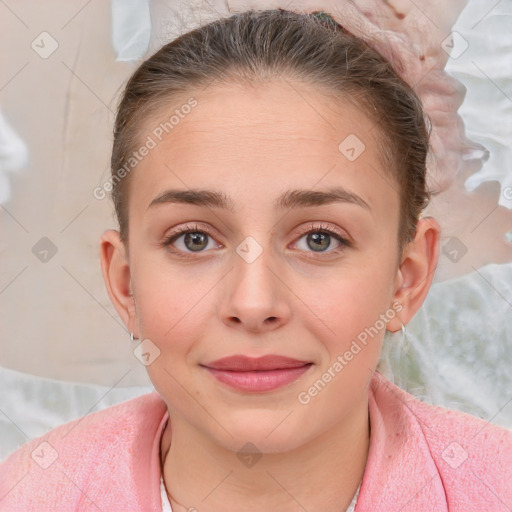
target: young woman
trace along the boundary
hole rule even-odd
[[[205,25],[164,46],[137,69],[126,86],[115,121],[111,186],[120,229],[106,231],[101,239],[102,270],[109,296],[132,336],[140,340],[139,354],[157,391],[84,417],[25,444],[0,466],[0,510],[237,511],[506,511],[512,507],[512,433],[478,418],[422,403],[376,372],[385,331],[402,331],[423,303],[432,281],[438,258],[440,229],[435,219],[420,216],[430,196],[425,183],[428,129],[420,101],[387,60],[368,45],[324,16],[273,10],[249,11]]]

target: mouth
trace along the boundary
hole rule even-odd
[[[270,355],[254,358],[239,355],[227,357],[201,365],[216,379],[232,388],[244,391],[261,392],[276,389],[296,381],[313,366],[313,362],[299,360],[277,355]]]

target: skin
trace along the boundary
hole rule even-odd
[[[335,105],[313,87],[284,80],[252,86],[211,86],[194,94],[199,104],[133,170],[129,201],[129,254],[114,229],[101,236],[101,265],[109,296],[128,329],[141,339],[149,339],[161,353],[146,370],[167,405],[171,417],[160,444],[165,457],[164,477],[174,510],[224,511],[317,510],[338,512],[348,506],[363,475],[369,447],[368,385],[378,361],[385,329],[396,332],[416,314],[430,287],[438,258],[440,227],[433,218],[420,218],[415,239],[398,255],[397,246],[399,203],[398,188],[382,164],[378,127],[350,101],[341,100]],[[200,365],[234,353],[250,356],[278,354],[314,363],[307,373],[294,382],[276,390],[258,393],[237,391],[222,384]],[[395,300],[402,306],[400,312],[306,405],[297,400],[298,393],[305,391],[344,353],[362,330],[375,324],[380,315],[391,309]],[[342,186],[367,201],[369,209],[348,202],[273,211],[273,201],[287,189],[323,190],[332,186]],[[200,205],[166,203],[147,209],[151,201],[165,190],[198,188],[221,191],[233,200],[236,212]],[[180,236],[172,248],[159,245],[177,227],[189,224],[196,232],[209,227],[212,233],[201,252],[193,252]],[[344,247],[333,235],[321,251],[299,231],[314,222],[313,233],[324,232],[318,225],[336,230],[352,244]],[[350,134],[356,134],[367,148],[351,163],[337,147]],[[249,235],[259,243],[263,252],[249,264],[235,250]],[[251,468],[242,463],[236,453],[250,441],[262,456]],[[163,111],[161,119],[151,119],[141,131],[142,141],[168,113]],[[181,103],[171,103],[169,113]]]

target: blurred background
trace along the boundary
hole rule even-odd
[[[177,2],[161,0],[66,1],[54,0],[36,3],[25,0],[0,2],[0,284],[0,459],[24,441],[60,423],[152,389],[143,364],[136,358],[130,336],[106,294],[99,261],[99,236],[107,229],[117,227],[110,198],[98,199],[92,192],[108,180],[112,127],[118,94],[139,61],[164,43],[198,24],[244,7],[243,2]],[[483,147],[478,165],[474,165],[434,201],[427,213],[437,216],[443,228],[442,248],[435,283],[423,307],[408,326],[409,350],[399,334],[387,337],[381,368],[404,388],[432,402],[458,408],[512,429],[512,45],[512,0],[456,2],[459,12],[449,14],[457,20],[443,41],[447,71],[467,89],[459,110],[468,138]],[[407,0],[393,3],[409,11],[411,16],[440,27],[444,10],[435,2],[424,3],[421,9]]]

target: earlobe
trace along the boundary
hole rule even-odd
[[[106,230],[100,238],[100,259],[103,277],[108,294],[112,303],[129,331],[137,334],[138,330],[137,326],[135,304],[131,291],[131,278],[130,267],[126,252],[125,247],[120,238],[119,232],[115,230]]]
[[[423,303],[431,286],[435,273],[438,261],[439,252],[440,226],[433,217],[425,217],[418,220],[415,239],[408,244],[404,250],[403,258],[398,271],[400,276],[393,299],[401,304],[402,308],[399,315],[389,322],[387,327],[389,331],[395,332],[399,330],[412,319]]]

